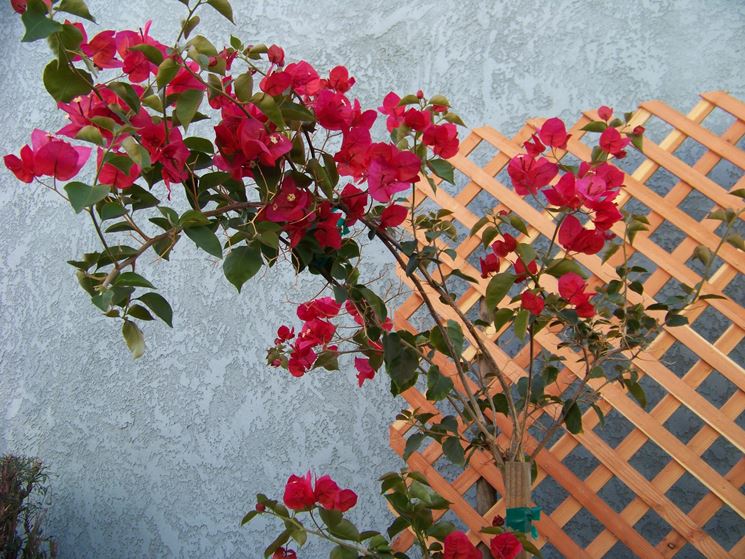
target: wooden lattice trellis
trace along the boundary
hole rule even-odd
[[[744,288],[745,256],[729,244],[722,249],[715,270],[703,292],[726,295],[727,299],[709,299],[688,311],[689,326],[666,329],[637,361],[647,386],[661,395],[644,410],[615,384],[604,388],[600,405],[610,420],[629,425],[620,442],[608,440],[594,411],[584,414],[584,432],[575,436],[565,432],[538,454],[534,496],[546,513],[538,524],[539,545],[548,551],[547,557],[595,558],[636,556],[644,559],[677,557],[745,558],[745,457],[745,431],[740,416],[745,410],[745,374],[738,348],[745,327]],[[694,285],[700,278],[691,254],[699,244],[715,249],[719,222],[705,218],[716,207],[742,207],[742,200],[727,192],[745,186],[745,151],[736,145],[745,135],[745,103],[722,92],[705,93],[687,116],[656,100],[642,104],[631,122],[670,130],[658,144],[652,134],[645,138],[644,154],[616,163],[628,174],[619,202],[647,214],[650,231],[639,233],[630,252],[653,268],[644,283],[644,301],[648,304],[663,293],[669,281]],[[424,180],[417,185],[414,204],[448,209],[466,232],[487,209],[511,209],[531,225],[522,242],[532,242],[554,231],[551,220],[510,189],[505,166],[542,122],[529,121],[512,140],[489,127],[477,128],[462,142],[460,153],[451,160],[460,179],[458,188],[447,190],[443,182],[435,193]],[[442,448],[434,441],[408,458],[408,466],[424,474],[435,489],[452,503],[451,510],[465,526],[474,542],[489,538],[478,532],[497,513],[505,514],[502,499],[483,517],[474,510],[472,495],[477,480],[484,477],[502,496],[503,478],[486,454],[476,454],[465,471],[451,480],[443,469]],[[504,331],[490,334],[492,353],[513,382],[525,375],[529,349],[503,338]],[[476,277],[479,238],[461,235],[456,258],[448,264]],[[596,284],[613,278],[619,253],[604,265],[596,255],[577,257]],[[590,148],[583,141],[582,127],[598,115],[588,110],[573,127],[567,156],[589,160]],[[395,317],[396,328],[412,328],[423,303],[415,292],[399,308]],[[486,288],[486,281],[463,288],[457,303],[465,313],[472,312]],[[435,413],[441,412],[415,387],[403,393],[411,407]],[[551,391],[559,393],[581,374],[570,357]],[[402,456],[409,425],[397,420],[390,429],[391,447]],[[696,503],[681,504],[674,487],[683,478],[700,483],[700,493],[686,495]],[[726,513],[738,533],[720,534],[705,527],[716,515]],[[630,497],[625,504],[609,503],[602,489],[620,482]],[[573,452],[580,450],[594,467],[587,476],[574,473]],[[660,539],[645,537],[639,521],[650,517],[657,528],[665,526],[666,535]],[[694,434],[683,441],[666,422],[674,416],[676,422],[689,421]],[[714,445],[723,446],[727,459],[715,469],[705,457]],[[551,503],[541,499],[543,483],[555,488],[566,497]],[[543,331],[537,342],[557,354],[557,335]],[[731,184],[718,184],[713,172],[720,164],[729,166]],[[647,449],[655,449],[656,472],[643,474],[641,464],[652,459]],[[397,550],[407,549],[413,542],[412,533],[404,532],[396,542]],[[671,354],[692,356],[690,368],[669,360]],[[681,152],[693,146],[697,161],[684,163]],[[713,133],[709,122],[725,119],[728,125]],[[586,542],[578,537],[593,525],[596,533]],[[706,386],[715,376],[718,382],[714,397]],[[444,359],[439,363],[445,375],[453,373]],[[658,185],[663,175],[672,179],[666,187]],[[713,336],[706,321],[719,325]],[[455,319],[442,304],[441,315]],[[509,433],[507,420],[500,428]],[[634,302],[643,299],[632,292]]]

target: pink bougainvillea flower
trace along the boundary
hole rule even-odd
[[[345,221],[347,226],[352,226],[361,218],[365,215],[368,199],[368,194],[357,188],[350,183],[345,186],[340,195],[340,200],[344,207],[346,215]]]
[[[543,144],[561,149],[565,149],[570,135],[567,134],[566,128],[564,122],[558,118],[551,118],[545,121],[538,132],[539,137]]]
[[[580,317],[592,317],[595,313],[595,309],[589,300],[596,294],[592,292],[585,292],[586,282],[582,277],[575,273],[570,272],[560,277],[558,282],[559,294],[571,304],[575,306],[577,313]]]
[[[310,194],[306,191],[298,188],[293,180],[289,177],[284,179],[278,192],[264,209],[264,216],[266,220],[274,222],[292,222],[300,220],[305,216],[311,201]]]
[[[509,532],[505,532],[497,535],[490,541],[490,550],[494,559],[515,559],[522,550],[524,548],[515,535]]]
[[[491,247],[495,254],[503,258],[515,250],[517,246],[517,241],[511,234],[507,233],[503,235],[503,240],[498,240],[492,243]]]
[[[112,68],[118,68],[122,66],[122,62],[116,58],[117,51],[115,37],[115,31],[111,30],[105,30],[94,36],[89,42],[81,44],[81,49],[86,55],[92,59],[94,64],[99,68],[103,69]]]
[[[480,262],[481,276],[484,279],[488,278],[490,274],[498,272],[500,267],[500,260],[497,254],[491,253],[484,258],[480,258]]]
[[[284,135],[277,132],[269,133],[264,123],[252,118],[242,118],[238,127],[236,139],[239,143],[241,151],[247,161],[256,161],[268,166],[274,166],[278,159],[292,150],[292,142]],[[228,131],[222,136],[230,136],[235,131]]]
[[[405,221],[408,214],[408,209],[400,205],[394,204],[385,208],[381,214],[380,221],[380,228],[392,227],[396,227]]]
[[[351,127],[354,116],[351,104],[344,94],[335,92],[329,89],[325,89],[319,92],[313,104],[313,108],[315,112],[319,124],[329,130],[345,130]]]
[[[357,357],[354,362],[355,362],[355,367],[358,372],[357,376],[358,384],[361,387],[366,380],[372,380],[375,376],[375,371],[370,364],[369,359]]]
[[[401,99],[395,92],[389,92],[383,100],[383,105],[378,108],[379,113],[389,116],[386,122],[388,131],[391,132],[403,123],[406,107],[398,105]]]
[[[576,181],[576,192],[586,201],[594,202],[605,198],[609,194],[607,185],[605,181],[602,177],[595,174],[589,174]]]
[[[471,542],[466,534],[460,531],[453,531],[445,537],[444,542],[443,559],[482,559],[482,554]]]
[[[177,73],[175,77],[171,80],[166,88],[166,95],[178,94],[188,90],[199,90],[204,91],[206,87],[194,74],[199,75],[200,69],[199,64],[193,61],[187,62],[188,70],[182,67]]]
[[[568,251],[582,253],[590,255],[596,254],[602,250],[606,240],[603,231],[598,229],[590,230],[585,229],[574,215],[567,215],[564,219],[559,229],[559,244]]]
[[[367,172],[370,161],[370,150],[372,143],[371,137],[369,129],[363,126],[356,126],[344,132],[342,144],[340,150],[334,155],[334,159],[338,166],[338,171],[340,175],[353,177],[356,180],[362,179]]]
[[[622,136],[616,128],[612,127],[608,127],[602,133],[599,140],[599,145],[602,150],[615,156],[622,159],[621,154],[625,155],[624,148],[630,143],[630,139]]]
[[[262,91],[272,96],[276,96],[281,94],[287,90],[292,84],[292,77],[289,73],[282,71],[274,72],[269,74],[261,80],[259,86]]]
[[[138,83],[147,79],[151,73],[156,75],[159,67],[153,63],[146,57],[144,53],[138,50],[134,50],[131,48],[141,45],[148,45],[157,48],[165,58],[167,54],[167,50],[165,46],[149,36],[149,31],[153,21],[147,21],[142,31],[136,31],[128,30],[117,32],[115,38],[117,51],[123,62],[122,69],[132,82]]]
[[[613,109],[607,106],[603,105],[598,108],[598,117],[606,122],[610,120],[613,114]]]
[[[297,308],[297,317],[304,321],[308,321],[319,318],[331,318],[337,316],[341,308],[341,304],[337,303],[332,297],[322,297],[311,301],[303,303]]]
[[[430,125],[424,132],[422,140],[425,145],[431,146],[435,154],[442,158],[447,159],[454,156],[458,151],[459,143],[456,125],[451,123],[437,125]]]
[[[304,477],[300,477],[293,474],[288,479],[285,488],[283,499],[285,505],[289,508],[296,511],[310,508],[314,506],[316,501],[311,481],[311,474],[309,470]]]
[[[544,308],[545,303],[542,297],[533,293],[532,291],[524,291],[521,296],[521,308],[525,309],[534,315],[540,315]]]
[[[534,159],[532,156],[523,154],[512,158],[508,166],[508,173],[512,181],[515,191],[522,196],[529,194],[535,195],[539,189],[548,184],[558,172],[558,166],[544,158]]]
[[[34,177],[49,176],[64,181],[68,180],[77,175],[90,156],[91,148],[73,146],[49,133],[41,130],[37,129],[32,132],[32,147],[24,146],[21,151],[20,158],[12,154],[4,157],[5,166],[14,173],[18,179],[28,183],[32,182]]]
[[[416,155],[408,151],[402,151],[392,144],[382,143],[372,144],[370,152],[371,160],[368,170],[368,191],[374,200],[384,203],[388,203],[394,194],[409,188],[411,184],[417,181],[421,163]]]
[[[284,60],[285,54],[283,49],[277,45],[272,45],[268,48],[267,55],[268,59],[271,63],[281,67],[284,66]]]

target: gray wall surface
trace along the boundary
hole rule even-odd
[[[256,558],[278,528],[259,522],[245,529],[237,526],[259,490],[279,496],[287,475],[312,470],[328,474],[361,494],[356,518],[367,527],[384,528],[391,518],[377,492],[376,476],[403,464],[389,449],[387,427],[401,404],[390,399],[384,377],[358,389],[351,369],[335,375],[314,374],[298,380],[264,365],[264,354],[279,324],[293,321],[293,305],[312,295],[317,285],[294,277],[288,268],[255,279],[238,296],[217,266],[184,242],[168,265],[150,264],[148,276],[173,303],[177,319],[173,331],[156,322],[146,327],[148,351],[142,359],[132,362],[114,322],[100,317],[77,285],[67,261],[97,245],[87,223],[52,194],[21,184],[3,168],[0,176],[0,450],[40,456],[52,469],[52,499],[46,527],[59,543],[61,558]],[[359,80],[355,91],[365,105],[377,106],[389,90],[447,94],[468,125],[488,124],[512,134],[527,117],[559,115],[571,119],[579,110],[605,104],[627,111],[644,99],[659,98],[686,112],[697,100],[697,92],[723,88],[745,99],[745,4],[735,0],[585,1],[521,2],[349,0],[345,1],[235,0],[236,28],[205,9],[202,32],[218,43],[231,32],[245,39],[283,44],[290,59],[307,59],[321,70],[344,63]],[[22,25],[5,1],[1,3],[0,153],[17,152],[36,127],[55,131],[62,123],[39,81],[48,55],[44,43],[21,44]],[[101,28],[137,28],[148,18],[156,20],[152,33],[168,43],[184,10],[176,0],[87,0]],[[709,528],[721,534],[744,528],[736,519]],[[368,273],[390,273],[390,263],[374,258]],[[325,546],[312,543],[302,557],[323,557]]]

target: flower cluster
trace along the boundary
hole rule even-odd
[[[305,476],[290,475],[286,484],[283,499],[285,505],[290,509],[296,511],[309,510],[317,505],[327,510],[335,510],[341,512],[346,512],[357,504],[357,495],[350,489],[342,489],[327,475],[317,478],[313,484],[311,475],[308,471]]]
[[[483,557],[481,552],[473,545],[468,537],[465,533],[458,531],[453,531],[444,538],[444,544],[443,559],[480,559]],[[504,532],[494,536],[491,540],[489,548],[493,559],[514,559],[523,549],[522,545],[515,535],[509,532]]]

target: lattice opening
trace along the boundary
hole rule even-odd
[[[648,440],[628,461],[640,474],[650,480],[654,479],[657,475],[665,466],[669,460],[667,453],[651,440]]]
[[[721,507],[703,527],[722,547],[729,550],[736,545],[745,533],[745,521],[730,508],[726,505],[722,505]]]
[[[706,496],[709,492],[697,479],[688,472],[684,472],[672,487],[668,491],[666,494],[683,512],[687,513]]]

